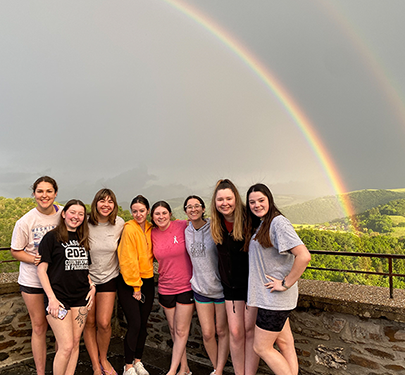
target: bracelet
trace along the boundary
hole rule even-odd
[[[282,282],[282,286],[288,290],[290,287],[287,286],[285,282],[285,278],[283,278]]]
[[[90,282],[90,290],[92,287],[96,287],[96,285],[93,281],[91,284]]]

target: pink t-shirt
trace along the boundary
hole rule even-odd
[[[161,295],[172,295],[182,293],[191,290],[192,267],[190,259],[185,246],[185,230],[188,224],[185,220],[172,221],[166,230],[162,231],[158,228],[152,229],[152,247],[154,255],[159,264],[159,275],[158,290]]]

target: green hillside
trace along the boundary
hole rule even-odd
[[[318,224],[328,222],[345,216],[342,206],[340,202],[342,196],[328,196],[308,201],[300,204],[283,207],[282,212],[293,224]],[[391,201],[405,198],[405,189],[387,190],[364,190],[352,192],[345,195],[348,196],[352,204],[355,214],[362,213],[372,208],[383,205]]]

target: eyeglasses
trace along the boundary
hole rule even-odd
[[[198,209],[203,206],[201,205],[203,204],[196,204],[194,205],[189,205],[185,206],[186,211],[187,210]]]

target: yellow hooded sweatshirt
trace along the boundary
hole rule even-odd
[[[126,284],[133,287],[135,292],[140,291],[141,287],[143,283],[141,278],[149,278],[153,277],[153,258],[151,234],[152,225],[148,222],[145,223],[145,233],[135,220],[131,220],[126,222],[123,230],[117,252],[120,266],[120,271]]]

